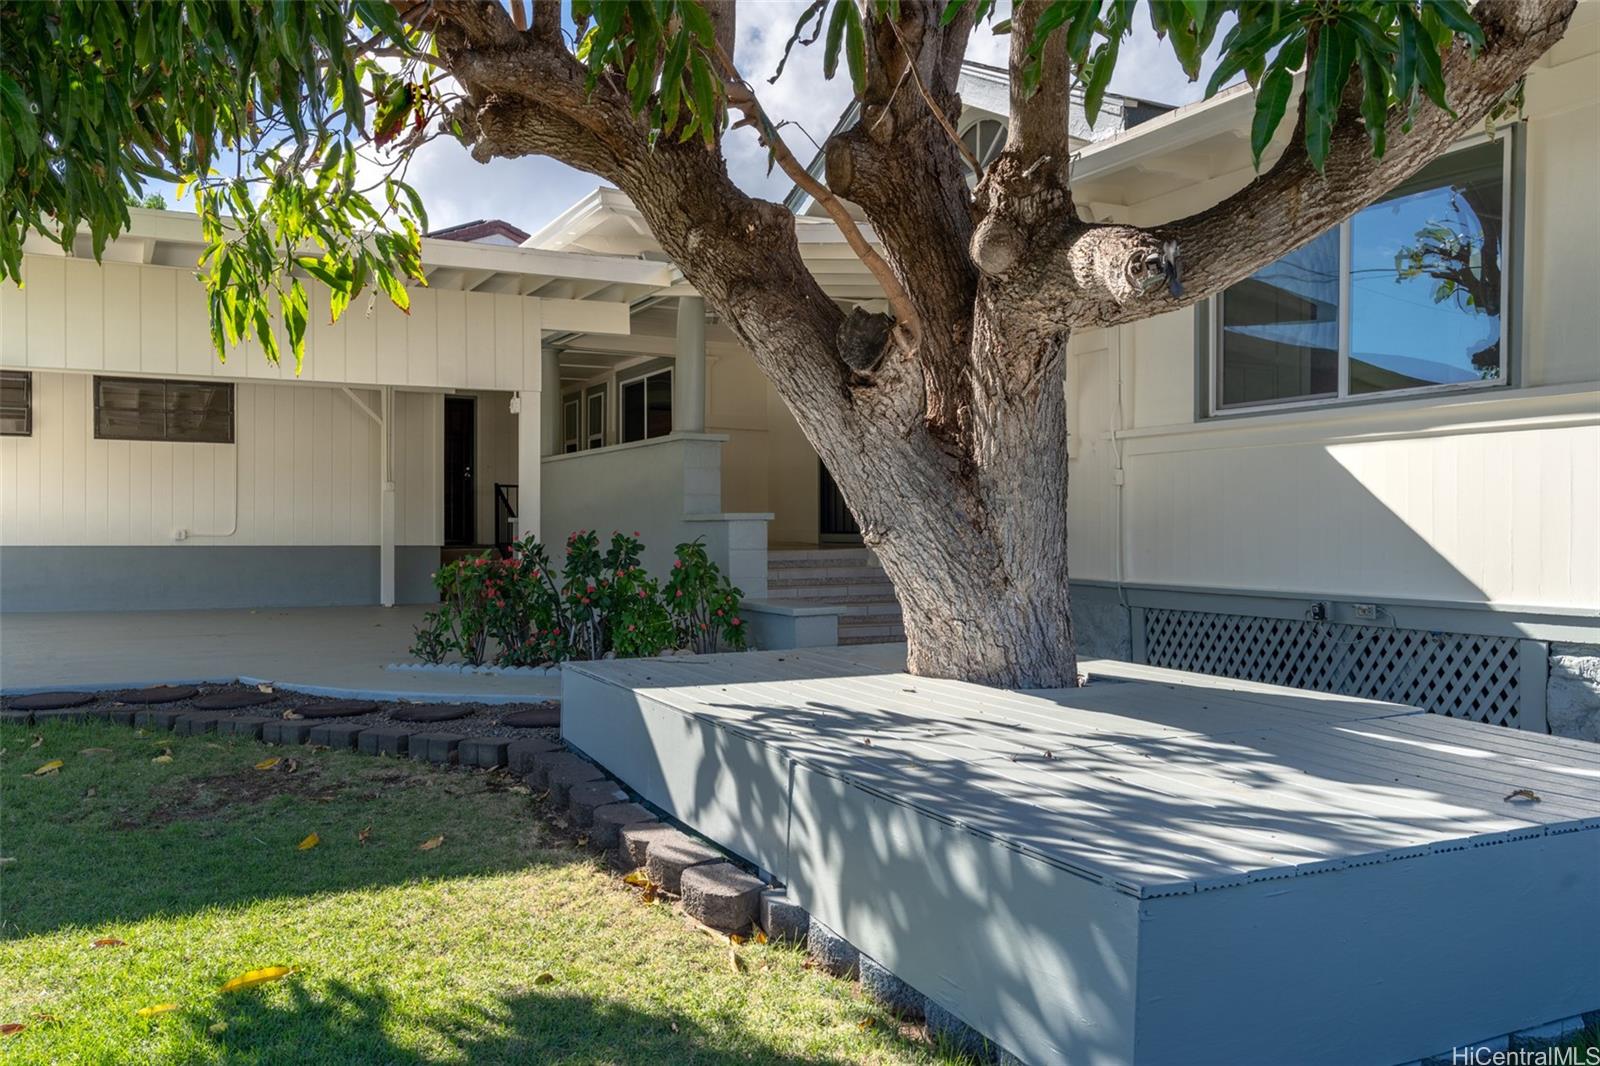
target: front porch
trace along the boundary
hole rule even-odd
[[[1028,1062],[1398,1063],[1600,1008],[1600,787],[1600,751],[1580,743],[1425,714],[1408,707],[1103,661],[1088,664],[1092,682],[1082,690],[1011,692],[902,674],[898,647],[569,664],[563,679],[563,737],[645,798],[786,884],[788,897],[927,997]]]

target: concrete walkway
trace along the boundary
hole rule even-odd
[[[423,607],[333,607],[327,608],[79,613],[14,613],[0,617],[0,690],[8,694],[39,690],[124,688],[167,682],[231,681],[239,678],[316,694],[443,701],[510,702],[559,697],[560,678],[474,676],[384,670],[384,664],[408,659],[413,629],[424,613]]]

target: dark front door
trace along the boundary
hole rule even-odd
[[[474,476],[473,469],[475,454],[475,402],[474,398],[447,396],[444,401],[444,541],[447,546],[476,545]]]
[[[838,488],[826,466],[819,461],[819,474],[820,495],[819,508],[820,524],[819,533],[823,542],[860,542],[860,529],[842,494]]]

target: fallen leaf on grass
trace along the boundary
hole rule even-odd
[[[84,795],[85,799],[95,798],[97,795],[97,788],[91,785],[86,791]]]
[[[675,1022],[671,1022],[671,1031],[675,1033],[679,1032],[679,1025]]]
[[[162,1003],[142,1008],[135,1012],[138,1016],[147,1018],[178,1010],[180,1005],[174,1003]]]
[[[44,739],[42,735],[35,735],[31,744],[30,745],[30,749],[36,749],[42,745]]]
[[[298,768],[298,764],[296,760],[291,758],[284,761],[282,768],[284,773],[291,774],[295,773]]]
[[[541,986],[550,984],[554,982],[555,978],[552,973],[545,971],[536,976],[533,983],[537,986]]]
[[[5,1023],[0,1025],[0,1035],[9,1036],[19,1034],[27,1028],[26,1023]]]
[[[79,750],[80,756],[94,756],[113,753],[113,749],[104,747],[92,747]]]
[[[173,757],[171,753],[170,749],[165,749],[162,754],[155,757],[151,760],[154,763],[169,763],[173,761]]]
[[[764,931],[758,929],[754,935],[754,939],[757,944],[768,944],[768,938]]]
[[[735,973],[742,973],[746,968],[746,963],[735,948],[730,946],[728,950],[728,961],[730,970]]]
[[[576,841],[577,846],[581,848],[587,846],[589,842],[589,837],[586,835],[580,835]]]
[[[656,903],[660,890],[656,884],[652,883],[646,886],[641,896],[641,902],[648,904]]]
[[[253,765],[255,770],[262,771],[271,770],[281,762],[280,757],[268,757]]]
[[[312,832],[301,841],[297,846],[297,850],[309,850],[317,846],[321,842],[318,833]]]
[[[1519,801],[1536,803],[1541,801],[1541,797],[1536,793],[1530,789],[1524,788],[1520,788],[1503,797],[1505,802],[1514,802]]]
[[[62,760],[57,759],[46,762],[33,771],[33,776],[46,776],[57,772],[65,765]]]
[[[96,948],[118,947],[126,945],[123,940],[113,937],[103,937],[92,942],[91,947]]]
[[[360,829],[357,836],[358,843],[363,845],[367,843],[370,837],[371,831],[371,825]]]
[[[206,1028],[209,1035],[218,1035],[225,1032],[228,1028],[227,1022],[218,1020]]]
[[[248,988],[278,980],[292,972],[290,967],[282,966],[271,966],[249,971],[224,983],[219,991],[225,993]]]
[[[865,1030],[875,1027],[876,1023],[876,1019],[872,1017],[868,1017],[862,1019],[858,1024],[858,1028]]]
[[[736,933],[728,934],[728,939],[730,943],[736,946],[745,943],[745,937]]]
[[[650,885],[651,881],[645,872],[641,869],[635,869],[624,876],[622,880],[626,884],[636,887],[646,887]]]
[[[423,851],[429,851],[440,847],[446,838],[441,834],[431,838],[419,845],[418,850]]]

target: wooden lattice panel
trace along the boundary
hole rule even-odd
[[[1413,705],[1438,714],[1495,724],[1517,725],[1519,708],[1519,643],[1514,639],[1385,627],[1166,609],[1148,609],[1145,613],[1146,656],[1152,665]]]

